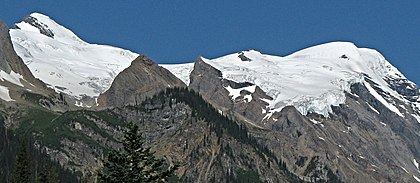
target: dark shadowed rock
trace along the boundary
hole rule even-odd
[[[47,25],[41,23],[35,18],[31,16],[26,16],[23,21],[39,29],[40,33],[49,37],[54,38],[54,34],[52,30],[49,29]],[[20,27],[15,26],[18,28]]]
[[[242,52],[237,56],[243,61],[252,61],[250,58],[246,57],[244,53]]]
[[[200,58],[198,58],[194,65],[194,68],[190,75],[190,83],[189,87],[202,95],[204,99],[205,99],[210,103],[214,105],[226,108],[231,108],[232,103],[227,90],[223,88],[222,81],[222,73],[218,70],[206,63]]]
[[[419,98],[420,92],[418,88],[415,83],[408,81],[410,80],[404,79],[386,78],[386,80],[389,84],[389,86],[400,94],[404,96],[407,100],[414,102],[418,100]]]
[[[11,69],[11,68],[8,62],[10,61],[8,60],[12,60],[11,56],[10,49],[8,42],[10,39],[10,37],[8,33],[8,29],[7,27],[1,19],[0,21],[0,69],[6,72],[6,73],[10,73]]]

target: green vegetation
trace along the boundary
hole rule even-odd
[[[62,149],[61,141],[65,138],[75,141],[79,140],[90,145],[92,147],[99,147],[107,151],[107,147],[102,147],[100,143],[93,139],[83,132],[79,130],[75,130],[73,125],[75,121],[87,128],[92,129],[92,131],[114,141],[113,137],[95,124],[93,115],[97,113],[93,111],[70,111],[62,114],[45,109],[38,106],[28,106],[20,108],[19,112],[14,116],[13,120],[17,122],[18,128],[11,130],[5,130],[3,125],[0,126],[0,136],[3,140],[0,144],[0,156],[5,157],[12,157],[0,160],[0,166],[5,167],[1,169],[9,170],[11,171],[0,171],[0,180],[11,180],[15,173],[13,172],[17,158],[13,158],[15,153],[19,152],[18,148],[21,141],[27,140],[29,146],[29,155],[31,158],[31,165],[29,167],[30,172],[37,172],[37,174],[30,174],[30,182],[45,182],[45,178],[50,182],[75,182],[80,179],[80,173],[71,173],[56,165],[56,162],[52,162],[49,156],[39,152],[39,150],[32,147],[35,141],[42,146],[46,146],[55,149]],[[107,117],[109,111],[98,112],[103,118]],[[121,119],[112,124],[125,124]],[[100,120],[101,116],[96,118]],[[0,121],[3,121],[3,116]],[[32,160],[34,161],[32,165]]]
[[[39,94],[28,92],[26,92],[22,94],[22,97],[26,100],[32,103],[37,104],[41,101],[39,100],[44,100],[51,101],[51,102],[53,101],[49,98],[45,96]]]
[[[250,170],[246,171],[241,169],[242,170],[237,171],[237,177],[235,181],[233,182],[244,183],[260,183],[261,181],[257,172]]]
[[[109,111],[100,111],[100,112],[84,110],[76,111],[69,111],[62,114],[50,111],[46,109],[38,107],[30,107],[23,109],[17,120],[20,123],[18,128],[15,131],[16,134],[25,135],[34,135],[34,138],[39,140],[45,145],[60,148],[60,141],[64,138],[72,140],[81,140],[89,144],[96,146],[101,146],[97,142],[89,137],[85,133],[73,129],[72,123],[76,122],[110,140],[115,140],[111,134],[107,133],[102,129],[97,126],[94,120],[100,120],[109,125],[114,126],[125,126],[126,124],[122,119]]]
[[[317,165],[319,160],[319,157],[318,156],[314,156],[311,160],[304,173],[304,175],[309,176],[313,179],[312,180],[311,182],[325,182],[325,181],[320,179],[320,175],[323,173],[321,171],[317,169]],[[342,183],[335,173],[334,175],[334,173],[331,170],[326,167],[323,169],[327,171],[327,178],[329,183]]]
[[[30,171],[30,163],[28,151],[28,147],[26,143],[26,142],[22,143],[21,142],[21,146],[19,150],[19,153],[16,160],[16,164],[13,177],[13,181],[11,182],[20,183],[29,183],[30,181],[31,172]]]
[[[22,98],[23,98],[30,103],[35,105],[36,106],[41,107],[45,107],[49,108],[52,106],[57,104],[56,102],[60,103],[65,105],[68,103],[66,103],[63,95],[61,93],[57,99],[55,96],[46,96],[34,93],[28,92],[26,92],[22,94]],[[55,100],[56,101],[55,103],[53,99],[55,99],[54,98],[59,100]]]
[[[108,109],[105,110],[99,111],[85,111],[85,113],[95,118],[98,120],[106,121],[108,124],[114,126],[112,127],[121,126],[125,126],[128,124],[122,116],[115,113]]]
[[[308,158],[306,157],[299,156],[299,158],[296,162],[295,164],[301,167],[303,167],[304,166],[306,161]]]
[[[144,143],[142,139],[142,135],[138,131],[138,126],[133,123],[129,123],[128,128],[129,128],[125,133],[123,143],[123,149],[119,150],[113,150],[109,153],[108,157],[104,162],[104,166],[98,173],[98,178],[99,182],[112,183],[120,183],[155,182],[166,182],[167,178],[173,175],[177,167],[175,166],[165,167],[163,159],[156,159],[153,152],[151,151],[149,147],[143,147]]]
[[[318,172],[316,168],[317,168],[317,163],[319,158],[318,156],[314,156],[311,160],[304,173],[304,175],[310,175],[308,174],[312,172],[315,175],[311,176],[314,177],[318,178]]]
[[[60,167],[57,163],[52,161],[50,157],[36,149],[33,145],[34,142],[28,137],[20,136],[16,136],[12,133],[5,134],[1,125],[0,130],[0,137],[7,137],[3,139],[7,143],[0,143],[0,157],[9,157],[7,158],[1,158],[0,163],[0,182],[31,182],[54,183],[58,182],[60,176],[60,182],[77,182],[78,175],[63,169],[62,168],[58,169]],[[57,167],[53,173],[51,167]]]
[[[328,182],[331,183],[343,183],[337,176],[337,175],[333,173],[330,169],[328,169],[327,174]],[[336,173],[338,173],[337,171]]]
[[[59,114],[40,107],[29,107],[27,108],[21,109],[20,115],[17,120],[20,124],[18,129],[16,129],[18,134],[30,134],[31,132],[38,131],[42,131],[50,127],[51,121],[59,116]]]
[[[110,140],[115,140],[111,134],[109,134],[102,129],[98,127],[96,123],[90,119],[96,117],[91,115],[95,112],[84,110],[78,111],[70,111],[65,113],[53,121],[52,120],[53,125],[50,127],[53,127],[53,131],[49,131],[55,136],[63,138],[67,138],[74,141],[77,140],[81,140],[88,144],[95,146],[101,146],[100,144],[87,135],[81,131],[74,129],[73,123],[77,122],[83,126],[82,128],[88,128],[106,138]],[[103,122],[107,124],[108,120]],[[100,120],[99,118],[95,120]],[[58,143],[56,142],[51,144]],[[121,124],[124,125],[126,124]]]

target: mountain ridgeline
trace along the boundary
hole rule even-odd
[[[334,42],[311,47],[283,57],[264,54],[255,50],[243,51],[213,59],[199,57],[196,62],[184,64],[157,64],[144,55],[114,47],[87,43],[72,32],[45,15],[32,13],[10,30],[0,21],[0,150],[0,182],[13,182],[24,179],[34,182],[58,181],[63,182],[95,182],[109,151],[121,149],[128,122],[137,124],[145,142],[165,164],[179,166],[170,182],[390,182],[420,182],[420,93],[418,87],[406,78],[376,50],[360,48],[349,42]]]

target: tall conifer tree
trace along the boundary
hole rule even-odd
[[[23,142],[22,142],[20,147],[19,152],[16,159],[16,164],[13,178],[13,182],[20,183],[29,183],[30,181],[30,174],[31,176],[30,167],[30,163],[28,149],[27,142],[25,141]]]
[[[117,183],[121,182],[125,182],[129,183],[133,182],[165,182],[168,177],[172,175],[177,167],[173,166],[165,168],[163,159],[156,159],[153,153],[150,149],[150,147],[144,147],[144,142],[142,138],[142,134],[138,132],[138,126],[131,122],[128,126],[128,130],[125,132],[123,144],[123,149],[119,151],[114,150],[109,153],[107,160],[104,161],[104,167],[98,172],[98,182],[113,182]]]

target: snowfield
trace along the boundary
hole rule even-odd
[[[190,78],[189,77],[194,67],[194,63],[187,63],[183,64],[158,64],[168,70],[172,73],[182,81],[188,86],[190,82]]]
[[[345,42],[332,42],[307,48],[284,57],[263,54],[254,50],[244,51],[213,59],[202,58],[202,60],[222,72],[223,78],[237,82],[247,82],[252,83],[258,86],[270,96],[274,99],[272,100],[262,99],[269,103],[269,109],[266,117],[270,117],[272,113],[279,111],[284,107],[290,105],[295,106],[301,113],[305,115],[309,112],[313,112],[321,114],[327,117],[332,111],[331,106],[337,106],[345,103],[345,92],[350,92],[350,86],[355,83],[362,83],[368,88],[372,95],[392,111],[401,116],[403,116],[401,112],[391,103],[386,100],[387,96],[383,96],[375,91],[369,83],[364,80],[366,74],[379,88],[400,100],[407,101],[399,94],[390,88],[384,78],[406,79],[401,73],[386,60],[380,53],[375,50],[366,48],[358,48],[353,43]],[[165,67],[180,78],[187,78],[186,72],[178,72],[181,70],[192,70],[193,65],[183,64],[177,66]]]
[[[21,82],[21,80],[24,80],[22,75],[19,74],[14,72],[12,69],[9,73],[4,72],[6,71],[0,70],[0,81],[4,82],[6,81],[21,87],[25,87],[24,86]],[[8,87],[2,86],[0,86],[0,99],[4,100],[5,101],[14,101],[10,96]]]
[[[43,28],[52,32],[54,36],[50,37],[41,33],[40,29],[30,24],[23,21],[15,25],[20,29],[11,29],[10,32],[14,48],[17,53],[23,60],[35,77],[40,79],[57,92],[62,92],[78,98],[87,96],[95,98],[108,89],[117,75],[126,68],[130,66],[132,60],[133,60],[139,55],[130,51],[110,46],[93,44],[90,44],[77,37],[73,32],[58,24],[53,20],[46,16],[38,13],[32,13],[30,16]]]
[[[10,101],[15,101],[10,97],[9,93],[9,89],[8,88],[4,86],[0,86],[0,98],[5,101],[9,102]]]

